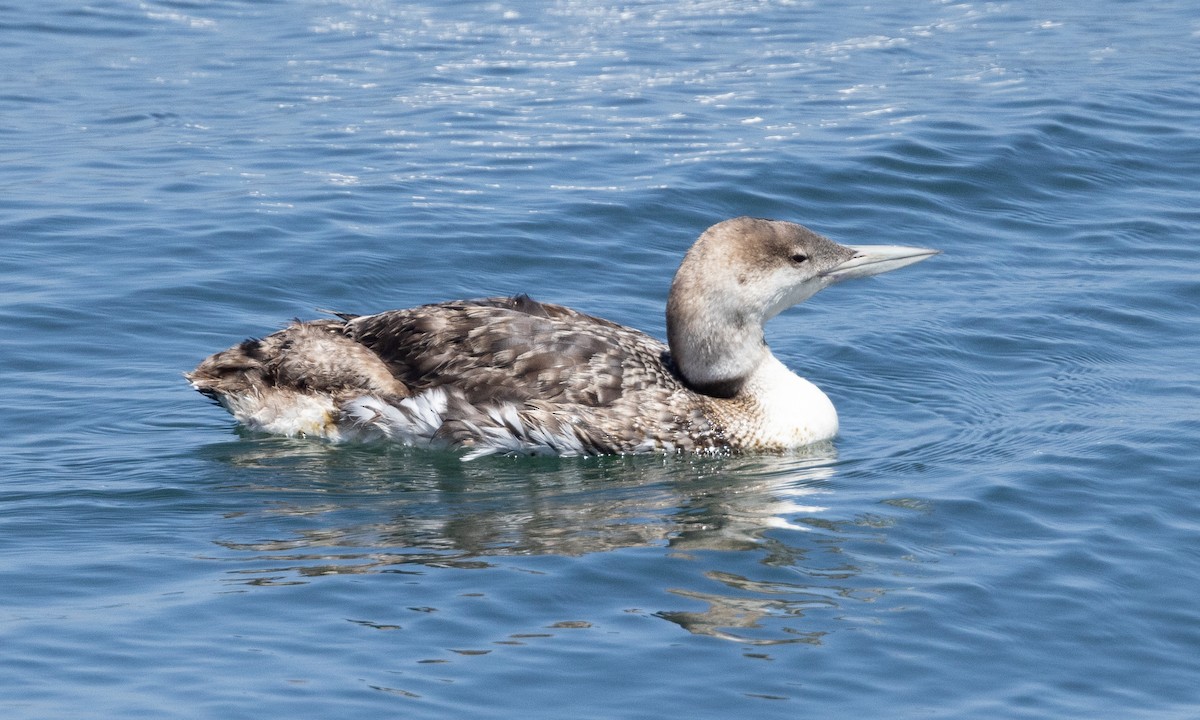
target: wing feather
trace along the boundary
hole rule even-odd
[[[542,303],[523,296],[450,302],[353,318],[346,323],[346,334],[378,355],[395,376],[414,392],[452,382],[472,403],[545,401],[603,408],[646,389],[683,388],[671,367],[666,345],[638,331],[558,305]]]

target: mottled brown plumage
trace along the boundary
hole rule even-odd
[[[449,411],[433,440],[447,445],[471,447],[489,430],[510,434],[532,446],[542,444],[542,436],[559,437],[564,450],[577,445],[587,454],[718,449],[728,445],[705,413],[705,398],[689,390],[671,365],[668,346],[640,332],[557,305],[541,303],[524,296],[448,302],[340,320],[321,320],[294,324],[261,340],[249,340],[207,359],[187,378],[213,398],[266,388],[330,395],[337,405],[369,393],[393,404],[437,387],[447,392]],[[328,421],[336,425],[347,419],[334,414]]]
[[[703,412],[697,412],[697,395],[688,390],[671,366],[667,346],[643,333],[563,307],[520,296],[438,304],[358,318],[346,323],[346,334],[377,354],[414,394],[439,386],[448,386],[466,408],[483,408],[451,423],[444,433],[456,444],[469,441],[473,426],[489,425],[488,408],[501,404],[519,405],[521,419],[530,426],[553,427],[577,437],[587,452],[629,452],[666,447],[692,449],[722,445]]]

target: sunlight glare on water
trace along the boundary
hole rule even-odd
[[[0,6],[0,155],[0,468],[0,708],[4,717],[431,717],[612,718],[711,717],[1188,718],[1200,714],[1197,515],[1200,209],[1200,11],[1187,2],[1058,4],[903,2],[883,6],[777,1],[454,3],[312,0],[291,3],[49,2]],[[841,437],[809,452],[769,457],[480,458],[375,444],[340,445],[246,433],[180,377],[208,354],[326,308],[357,314],[436,301],[524,292],[665,337],[663,307],[672,272],[693,239],[713,222],[743,214],[798,221],[843,243],[912,245],[944,251],[922,265],[828,290],[768,325],[772,352],[829,394],[841,414]]]

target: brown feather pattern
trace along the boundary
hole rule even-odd
[[[553,452],[620,453],[671,450],[698,451],[724,448],[728,444],[707,410],[711,400],[688,389],[672,366],[668,346],[640,332],[557,305],[542,303],[523,296],[447,302],[365,316],[297,323],[261,340],[250,340],[209,358],[188,376],[198,389],[214,397],[272,390],[329,395],[344,416],[331,418],[335,424],[349,420],[348,403],[367,394],[411,416],[404,400],[437,388],[445,392],[446,406],[431,443],[480,449],[499,444],[498,449]]]

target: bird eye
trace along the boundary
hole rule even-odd
[[[800,253],[796,253],[791,256],[792,261],[797,264],[802,264],[808,260],[808,256],[804,254]]]

